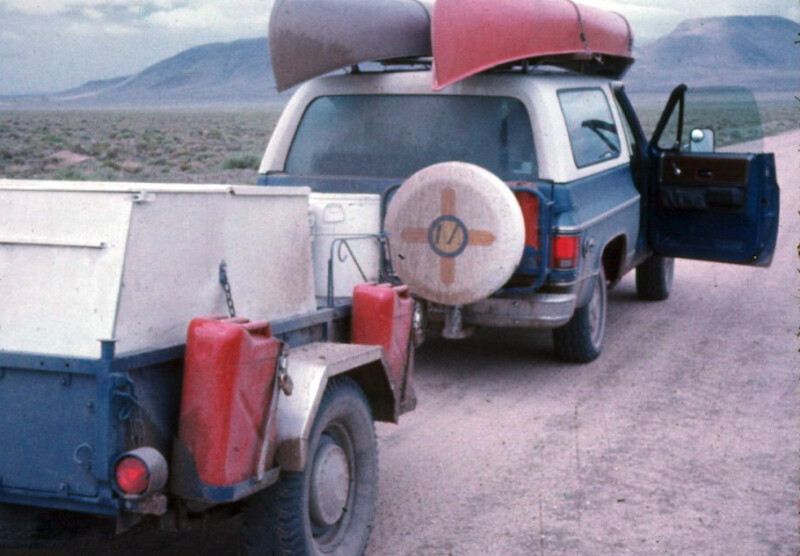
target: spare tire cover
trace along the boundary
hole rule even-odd
[[[520,206],[507,185],[492,173],[476,165],[460,162],[447,162],[424,168],[404,182],[389,204],[385,221],[385,229],[389,236],[394,270],[417,296],[443,305],[463,305],[487,298],[506,283],[520,262],[524,250],[525,227]]]

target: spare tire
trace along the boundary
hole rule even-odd
[[[416,296],[444,305],[464,305],[487,298],[505,284],[518,266],[524,250],[525,226],[520,206],[508,186],[494,174],[476,165],[460,162],[446,162],[424,168],[403,183],[388,206],[384,227],[389,237],[394,271]]]

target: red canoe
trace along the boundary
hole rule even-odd
[[[527,61],[569,67],[581,71],[619,77],[623,75],[632,62],[632,34],[627,19],[616,13],[579,5],[569,0],[437,0],[433,10],[432,41],[434,64],[434,88],[438,90],[448,85],[485,70],[513,62]]]

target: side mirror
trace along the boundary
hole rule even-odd
[[[696,153],[710,153],[715,151],[715,137],[714,132],[711,128],[702,129],[696,128],[691,131],[690,135],[689,152]]]

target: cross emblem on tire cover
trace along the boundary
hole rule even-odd
[[[441,215],[434,219],[428,228],[407,228],[401,231],[401,239],[412,244],[421,244],[428,243],[431,248],[440,258],[439,276],[442,283],[449,285],[455,283],[456,273],[455,259],[469,246],[485,247],[493,245],[496,239],[493,233],[487,230],[470,230],[456,215],[456,191],[451,187],[446,187],[441,193]]]

